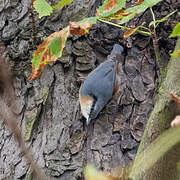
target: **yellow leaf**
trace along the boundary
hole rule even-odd
[[[106,174],[102,172],[97,170],[96,169],[93,165],[87,165],[84,172],[85,180],[118,180],[118,179],[111,176],[110,176],[104,175]]]

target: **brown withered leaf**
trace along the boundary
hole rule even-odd
[[[138,0],[136,4],[137,5],[143,4],[141,3],[145,0]]]
[[[136,32],[138,28],[132,28],[128,30],[124,33],[124,39],[126,39],[132,35],[132,34]]]
[[[37,50],[36,51],[33,55],[32,64],[32,73],[30,77],[29,76],[29,80],[35,80],[39,77],[42,72],[44,68],[48,63],[56,61],[56,60],[62,56],[62,53],[65,46],[66,41],[69,35],[69,26],[67,26],[67,27],[61,30],[62,31],[55,32],[45,39],[43,43],[39,45]]]
[[[97,10],[96,16],[108,17],[111,16],[118,11],[125,7],[126,1],[124,0],[104,0],[104,2]]]
[[[68,26],[61,30],[62,31],[55,32],[52,34],[47,38],[46,38],[42,44],[38,46],[38,48],[34,54],[33,53],[32,66],[32,73],[30,77],[29,76],[29,80],[34,80],[38,78],[42,72],[44,68],[48,63],[53,62],[59,59],[62,55],[63,50],[65,46],[67,39],[71,32],[72,35],[83,35],[87,33],[88,33],[88,31],[92,26],[92,25],[96,23],[97,19],[97,17],[90,17],[78,22],[70,22],[70,26]]]
[[[132,14],[132,12],[126,12],[124,11],[126,10],[122,9],[118,11],[114,14],[115,17],[120,15],[123,16],[129,16],[127,15]]]
[[[115,8],[118,4],[117,5],[117,0],[108,0],[108,4],[107,5],[104,9],[104,12],[107,12],[112,10],[113,8],[114,10],[114,6]]]
[[[73,22],[69,22],[70,29],[70,33],[73,35],[83,35],[87,34],[89,30],[92,26],[94,24],[91,24],[87,21],[82,23]]]

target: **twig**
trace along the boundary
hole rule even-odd
[[[153,20],[154,24],[153,22],[154,27],[154,31],[156,34],[156,26],[155,25],[156,21],[154,13],[152,9],[152,7],[150,7],[150,9],[152,16]]]
[[[155,32],[152,32],[153,45],[156,58],[157,62],[158,65],[160,70],[160,74],[162,74],[163,73],[165,69],[163,61],[162,61],[160,53],[159,48],[157,37]]]
[[[99,21],[112,25],[117,27],[121,27],[120,28],[129,30],[133,28],[126,27],[118,24],[117,24],[104,20],[100,18],[98,18]],[[140,30],[137,30],[137,32],[150,36],[151,36],[151,33],[149,32],[144,31]]]
[[[152,16],[154,23],[153,22],[153,27],[154,28],[150,27],[152,33],[150,34],[152,34],[153,44],[155,54],[157,63],[160,70],[161,81],[162,80],[163,80],[165,76],[165,69],[164,64],[161,58],[159,47],[156,33],[156,25],[155,27],[156,21],[155,16],[153,12],[152,7],[150,8]]]

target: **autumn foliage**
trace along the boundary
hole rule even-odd
[[[125,0],[105,0],[102,6],[101,6],[97,9],[97,13],[96,17],[90,17],[78,22],[69,22],[69,26],[66,27],[60,31],[52,34],[47,38],[44,41],[40,46],[39,44],[37,51],[33,54],[32,65],[32,73],[30,77],[29,76],[29,80],[36,80],[41,74],[44,68],[48,63],[53,62],[57,60],[62,56],[62,52],[65,46],[66,42],[67,39],[70,34],[73,35],[83,35],[87,34],[92,25],[96,23],[97,19],[100,17],[107,17],[121,10],[125,5]]]
[[[79,36],[87,34],[91,28],[98,20],[102,21],[106,19],[110,20],[113,19],[120,19],[120,22],[117,24],[122,24],[126,23],[133,18],[136,14],[144,12],[148,8],[153,6],[162,0],[138,0],[135,6],[125,9],[126,4],[126,0],[104,0],[104,2],[96,11],[96,16],[83,19],[82,21],[76,22],[69,22],[69,26],[66,27],[60,31],[55,32],[45,39],[43,43],[39,45],[37,51],[33,54],[32,65],[32,73],[28,80],[36,80],[41,74],[44,68],[48,63],[56,61],[62,56],[62,53],[69,35],[79,35]],[[139,32],[142,25],[135,28],[125,28],[128,30],[124,34],[124,39],[128,38],[131,35],[136,32]],[[40,16],[43,16],[43,14],[48,14],[48,12],[44,12],[37,4],[42,0],[35,0],[34,5],[39,11]],[[61,0],[59,6],[72,2],[72,0],[67,1]],[[151,32],[143,32],[147,35],[151,35]],[[166,17],[159,22],[160,23],[166,19]],[[45,2],[43,6],[47,5]],[[106,21],[106,23],[108,22],[110,21]]]

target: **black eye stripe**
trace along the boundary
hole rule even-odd
[[[110,55],[110,59],[113,61],[116,60],[116,55],[112,55],[111,57]]]

